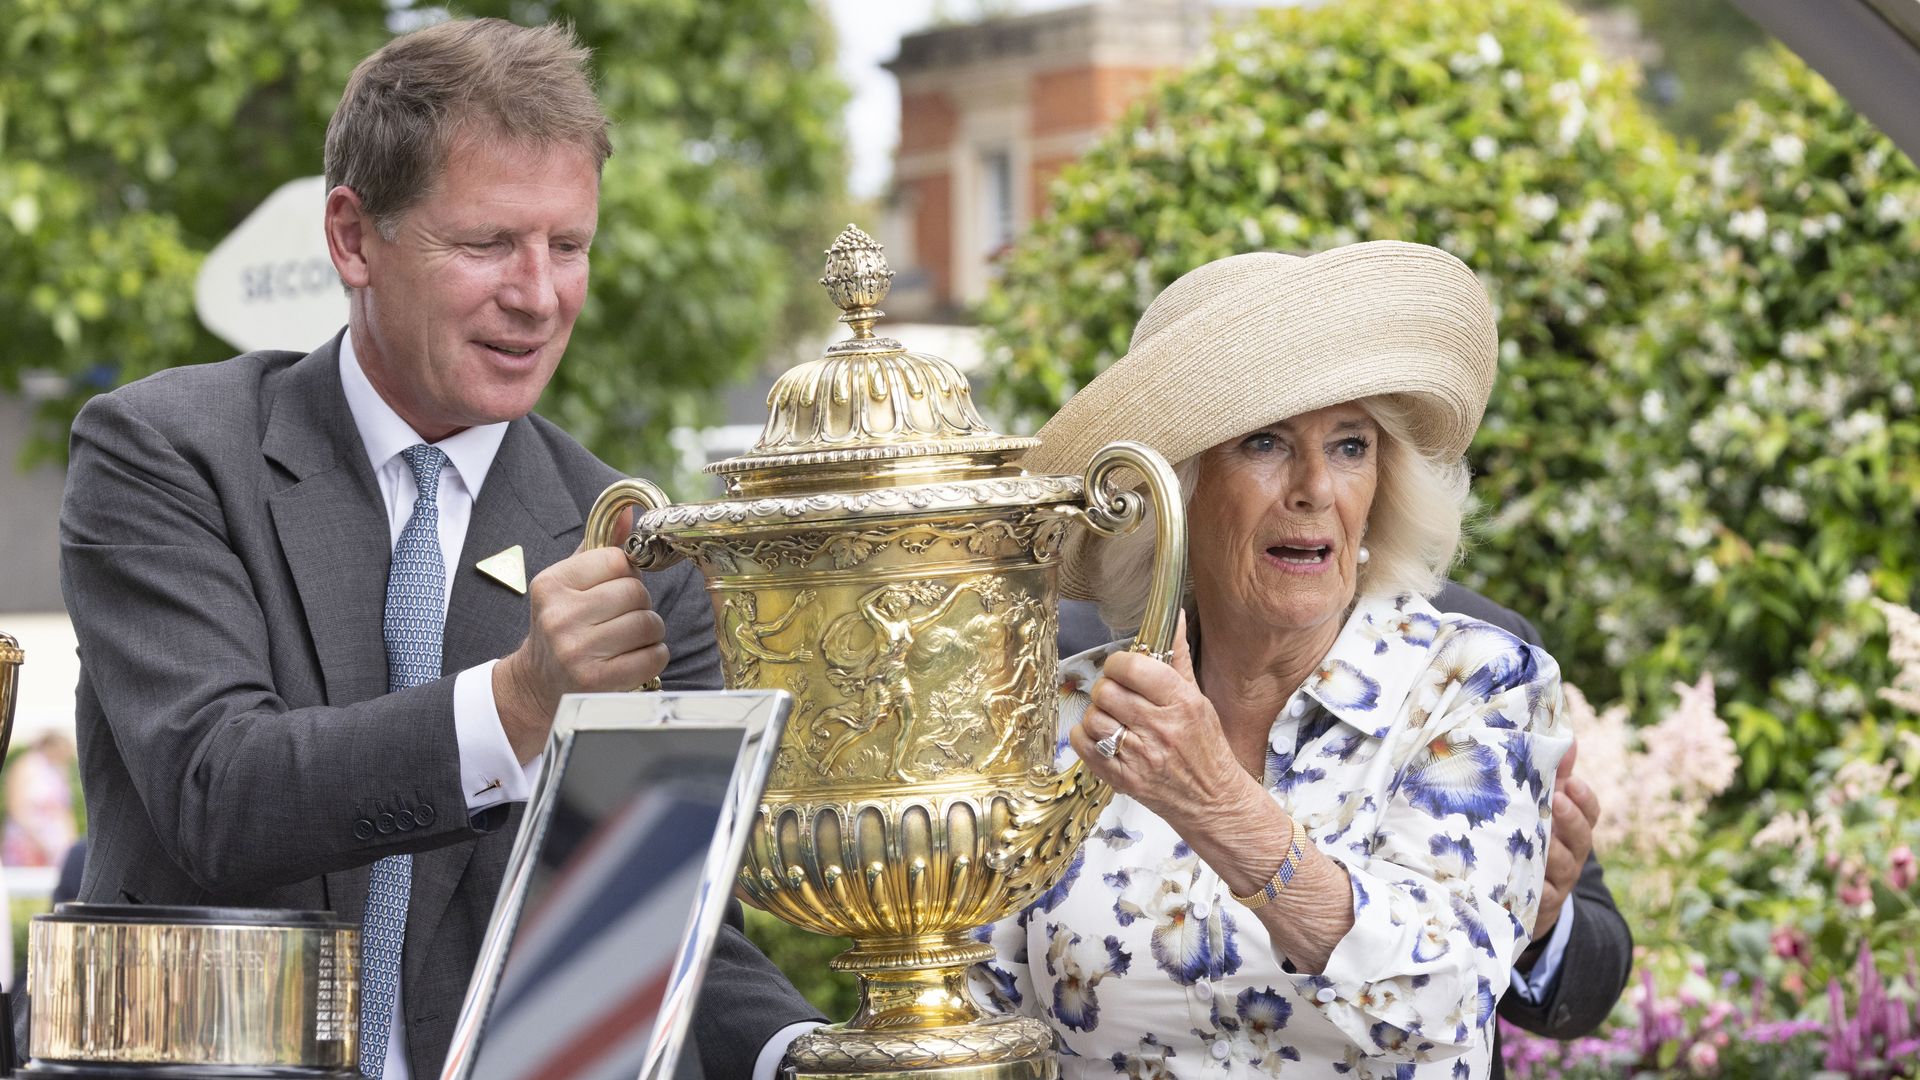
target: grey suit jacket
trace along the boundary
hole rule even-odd
[[[1499,1002],[1499,1015],[1527,1031],[1562,1040],[1590,1034],[1606,1017],[1626,986],[1631,964],[1632,936],[1607,886],[1599,862],[1590,854],[1574,889],[1574,920],[1558,972],[1541,1004],[1530,1004],[1509,991]],[[1542,645],[1537,631],[1527,619],[1458,584],[1448,583],[1432,602],[1439,611],[1461,613],[1498,626],[1534,646]],[[1114,639],[1093,604],[1067,601],[1060,608],[1060,653],[1068,656]],[[1497,1078],[1505,1076],[1496,1033],[1492,1075]]]
[[[577,549],[587,507],[616,473],[537,415],[511,422],[475,507],[451,589],[440,680],[389,694],[382,626],[390,537],[382,501],[339,383],[337,339],[309,355],[264,351],[213,364],[171,369],[92,400],[75,420],[61,524],[61,584],[80,644],[77,733],[92,845],[79,895],[87,902],[321,908],[358,923],[366,900],[369,864],[387,854],[415,854],[402,982],[413,1076],[437,1076],[508,856],[518,807],[467,814],[453,723],[452,684],[457,672],[516,649],[528,630],[528,600],[474,570],[475,561],[520,543],[529,577]],[[728,929],[717,951],[695,1032],[710,1080],[747,1075],[756,1051],[779,1026],[816,1015],[745,939]],[[710,607],[697,570],[685,564],[646,578],[673,656],[663,679],[668,688],[717,688],[720,673]]]

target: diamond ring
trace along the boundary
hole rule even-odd
[[[1109,760],[1117,757],[1121,741],[1129,730],[1123,726],[1119,726],[1113,733],[1096,741],[1094,748]]]

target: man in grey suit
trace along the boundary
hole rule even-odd
[[[1522,1029],[1556,1039],[1570,1039],[1589,1034],[1605,1019],[1625,987],[1631,966],[1632,938],[1591,851],[1591,833],[1600,810],[1591,788],[1570,773],[1577,754],[1570,752],[1561,761],[1556,787],[1553,835],[1541,908],[1533,931],[1533,942],[1518,960],[1511,986],[1498,1002],[1499,1016]],[[1432,601],[1437,610],[1464,614],[1498,626],[1534,646],[1542,646],[1537,630],[1525,617],[1457,584],[1448,583]],[[1067,656],[1113,640],[1117,635],[1104,626],[1094,604],[1069,601],[1060,606],[1060,653]],[[1505,1075],[1496,1031],[1492,1076],[1497,1080]]]
[[[559,362],[584,297],[608,126],[585,76],[586,53],[565,29],[483,21],[446,23],[395,39],[356,68],[328,132],[326,228],[332,259],[350,295],[348,328],[309,355],[269,351],[165,372],[92,400],[76,420],[61,527],[63,587],[83,660],[76,717],[92,843],[80,895],[89,902],[322,908],[365,927],[361,1065],[373,1080],[437,1076],[559,695],[631,688],[659,675],[668,688],[718,688],[719,670],[710,606],[691,566],[637,577],[616,548],[580,550],[585,510],[616,473],[531,410]],[[818,1015],[734,928],[723,929],[694,1025],[700,1065],[709,1080],[770,1076],[788,1040]],[[518,551],[531,587],[475,564]]]

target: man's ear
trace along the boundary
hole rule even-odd
[[[359,194],[343,184],[330,190],[326,198],[324,224],[331,261],[343,282],[350,288],[364,288],[371,282],[367,246],[375,238],[372,218],[365,212]]]

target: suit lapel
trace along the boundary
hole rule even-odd
[[[293,365],[272,407],[261,450],[290,474],[294,482],[269,496],[269,508],[283,553],[298,590],[322,674],[328,703],[337,706],[365,701],[387,693],[387,665],[382,634],[368,630],[382,626],[390,552],[389,529],[378,490],[338,379],[338,338]]]
[[[329,704],[339,706],[370,700],[388,692],[388,674],[383,633],[385,590],[391,554],[384,504],[339,380],[339,337],[293,365],[271,408],[261,452],[290,475],[292,482],[269,496],[269,509],[282,552],[298,590]],[[369,870],[363,866],[323,876],[327,907],[340,917],[358,924],[367,898]]]
[[[508,654],[523,642],[529,625],[529,599],[476,569],[476,563],[516,544],[523,545],[528,580],[544,568],[572,554],[576,541],[569,535],[583,523],[581,511],[572,500],[556,462],[534,432],[531,422],[523,418],[510,424],[474,508],[454,578],[444,641],[443,669],[450,674]],[[403,962],[403,986],[420,987],[429,949],[464,874],[486,875],[482,889],[496,889],[517,816],[493,834],[474,843],[456,844],[416,855],[409,907],[408,939]],[[478,847],[487,847],[490,856],[468,868]],[[409,1016],[417,1008],[409,992]]]

